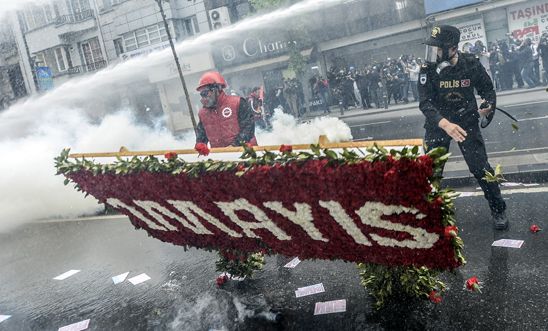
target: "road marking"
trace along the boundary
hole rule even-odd
[[[34,224],[51,223],[57,223],[81,221],[101,221],[119,219],[128,219],[128,217],[124,215],[110,215],[108,216],[102,216],[68,219],[49,220],[43,221],[35,221]],[[501,192],[504,195],[518,194],[533,193],[548,193],[548,186],[544,187],[536,187],[513,189],[502,189]],[[483,196],[483,192],[468,192],[458,191],[455,193],[461,193],[465,195],[458,198]]]
[[[111,215],[107,216],[101,216],[83,217],[79,218],[61,219],[39,220],[33,222],[33,223],[38,224],[50,223],[69,222],[89,221],[108,220],[127,218],[127,216],[123,215]]]
[[[501,190],[501,194],[506,195],[516,194],[531,193],[547,193],[548,191],[548,187],[533,187],[531,188],[507,189],[503,189]],[[482,196],[485,194],[481,191],[479,192],[455,192],[458,193],[464,193],[465,197],[473,197]]]
[[[543,116],[539,117],[527,118],[522,119],[518,119],[518,122],[529,121],[531,120],[546,119],[548,118],[548,116]]]
[[[548,102],[545,100],[539,100],[537,101],[525,102],[521,103],[509,104],[503,104],[499,105],[502,107],[509,108],[515,108],[520,106],[524,106],[540,104]]]
[[[353,128],[367,126],[381,124],[391,123],[393,121],[380,121],[382,122],[376,122],[363,124],[351,126],[348,127]]]
[[[544,146],[546,147],[529,148],[525,149],[520,149],[508,150],[504,151],[492,152],[488,153],[488,156],[496,155],[498,154],[513,153],[526,152],[530,152],[542,150],[548,150],[548,146]],[[462,155],[454,155],[449,157],[451,158],[449,159],[462,158]]]

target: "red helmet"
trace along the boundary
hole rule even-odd
[[[222,75],[218,72],[212,71],[209,72],[206,72],[201,78],[198,85],[197,90],[199,90],[205,86],[210,85],[216,84],[221,86],[221,88],[224,88],[228,85]]]

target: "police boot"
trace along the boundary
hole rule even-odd
[[[492,218],[495,230],[503,230],[507,229],[509,225],[509,221],[504,210],[501,212],[492,212]]]

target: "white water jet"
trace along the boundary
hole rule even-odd
[[[97,100],[102,99],[114,102],[119,96],[119,87],[136,81],[147,80],[149,68],[172,60],[170,50],[166,49],[104,69],[94,74],[72,79],[49,92],[20,102],[0,113],[0,154],[2,158],[0,165],[0,231],[6,231],[14,226],[34,220],[56,217],[63,218],[93,213],[103,208],[91,197],[83,199],[83,194],[63,185],[63,178],[54,174],[53,159],[64,148],[69,147],[79,152],[114,151],[123,146],[136,150],[193,148],[194,134],[176,139],[167,130],[153,129],[137,123],[131,114],[134,109],[121,109],[111,114],[100,108],[91,110],[83,105],[91,103],[98,105]],[[276,114],[274,121],[274,132],[257,132],[259,144],[278,144],[313,143],[320,134],[325,134],[333,141],[350,139],[350,130],[341,120],[325,118],[301,125],[288,115]],[[178,51],[185,54],[217,40],[253,29],[268,27],[278,21],[344,2],[340,0],[307,0],[285,9],[281,9],[264,15],[247,19],[237,24],[177,44]]]

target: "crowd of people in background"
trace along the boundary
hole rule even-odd
[[[417,86],[420,68],[423,63],[421,58],[411,54],[404,54],[396,58],[389,58],[358,67],[348,66],[331,66],[325,76],[316,73],[309,81],[311,96],[310,107],[326,114],[331,112],[331,106],[338,105],[341,112],[351,109],[388,108],[390,104],[406,103],[419,100]],[[548,84],[548,33],[544,33],[537,43],[528,38],[518,39],[509,36],[507,40],[500,40],[489,43],[486,47],[481,41],[464,45],[460,51],[475,54],[493,80],[497,91],[509,90],[515,88],[531,88]],[[256,112],[257,126],[268,129],[271,117],[276,107],[296,117],[300,117],[306,107],[302,84],[297,78],[291,78],[265,92],[260,86],[244,92],[252,108]]]
[[[497,90],[508,90],[515,87],[522,88],[522,87],[533,88],[542,85],[547,85],[548,81],[547,73],[548,67],[548,33],[543,33],[537,43],[528,38],[520,39],[510,37],[508,41],[502,40],[489,44],[487,49],[481,44],[474,46],[471,51],[478,56],[483,63],[487,63],[488,72],[493,79]],[[541,63],[543,69],[541,72]]]

